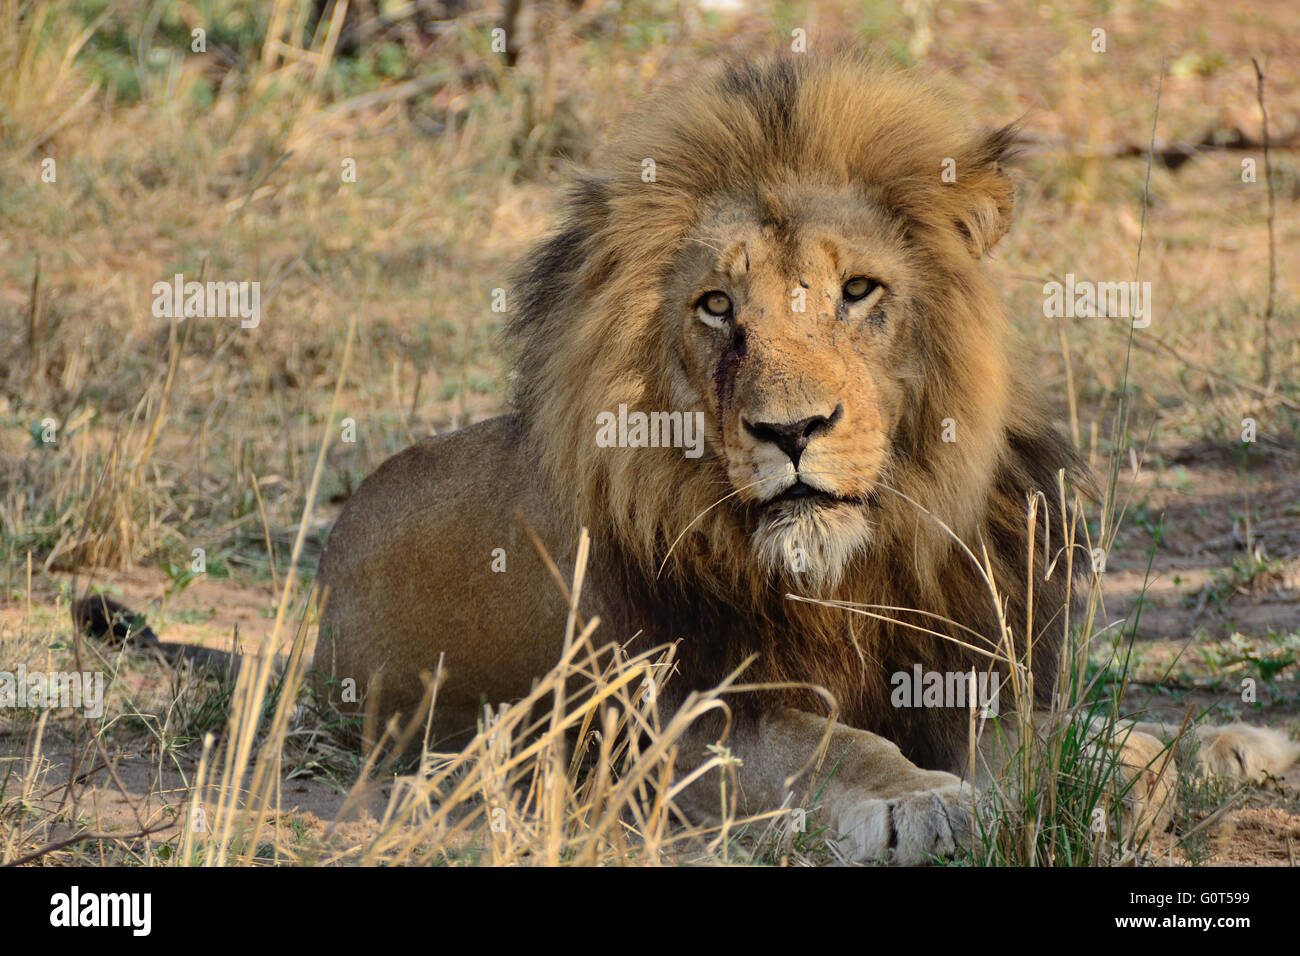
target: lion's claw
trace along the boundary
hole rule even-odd
[[[951,857],[962,847],[968,845],[972,829],[972,793],[970,787],[954,778],[952,785],[906,793],[892,798],[869,798],[850,805],[840,815],[838,848],[852,862],[887,861],[902,865],[921,865],[932,861],[937,857]]]

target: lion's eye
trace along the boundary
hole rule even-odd
[[[850,302],[860,301],[868,296],[880,286],[878,282],[863,276],[858,276],[848,279],[843,286],[843,297]]]
[[[726,328],[728,318],[732,313],[733,306],[730,298],[723,292],[715,290],[706,293],[699,298],[696,303],[697,316],[703,324],[714,330],[722,330]]]
[[[724,317],[731,311],[732,305],[730,298],[724,293],[720,291],[713,291],[703,294],[696,306],[708,314],[715,317]]]

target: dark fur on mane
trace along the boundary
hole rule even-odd
[[[757,656],[744,681],[812,683],[833,692],[845,722],[886,735],[923,767],[956,768],[966,747],[966,711],[890,706],[890,675],[919,663],[938,671],[986,670],[989,659],[917,627],[991,648],[1001,632],[992,596],[969,556],[903,503],[882,492],[878,510],[892,517],[887,536],[853,569],[835,599],[919,610],[884,621],[787,598],[788,583],[749,574],[738,564],[735,511],[717,507],[685,537],[660,576],[658,567],[685,518],[716,500],[717,482],[684,473],[675,486],[648,455],[618,469],[590,453],[591,412],[622,401],[619,372],[653,390],[660,292],[704,195],[777,181],[792,170],[810,181],[852,184],[900,221],[910,255],[935,285],[926,307],[941,317],[963,302],[997,335],[1003,320],[977,263],[1010,213],[1012,189],[1001,168],[1016,147],[1014,128],[971,133],[961,107],[923,83],[855,53],[824,59],[786,57],[731,67],[648,107],[569,193],[561,227],[526,259],[517,275],[507,339],[514,356],[513,401],[557,499],[594,536],[588,593],[612,640],[639,633],[642,646],[680,641],[673,696],[713,686],[753,654]],[[1069,585],[1061,548],[1072,515],[1062,510],[1057,473],[1064,471],[1068,487],[1089,487],[1084,468],[1013,370],[1008,417],[973,442],[987,452],[976,503],[953,512],[965,522],[959,535],[978,557],[985,546],[1021,660],[1031,639],[1035,695],[1046,702],[1053,692],[1064,637]],[[917,345],[938,382],[915,399],[925,421],[956,400],[977,407],[962,352],[971,332],[927,327]],[[965,466],[972,452],[941,445],[932,433],[905,422],[894,437],[896,464],[916,483]],[[824,713],[820,696],[797,689],[731,699],[743,713],[777,702]],[[935,171],[948,156],[955,156],[965,175],[958,189],[937,187]],[[797,110],[810,95],[834,122],[812,123]],[[641,156],[659,159],[657,183],[639,182]],[[1044,580],[1043,539],[1049,533],[1057,568]],[[1026,519],[1028,501],[1041,494],[1031,542]],[[1035,548],[1031,622],[1028,576],[1029,548]],[[846,103],[878,105],[873,115],[838,108]]]
[[[594,549],[593,608],[620,639],[637,633],[635,650],[677,643],[677,675],[669,687],[668,703],[716,686],[752,655],[756,659],[743,673],[743,683],[787,682],[813,685],[830,691],[840,706],[840,721],[878,733],[897,743],[907,757],[922,766],[957,771],[965,764],[969,714],[950,708],[896,708],[890,703],[892,673],[910,672],[916,662],[935,672],[987,671],[990,659],[958,644],[956,639],[995,652],[999,623],[989,590],[969,558],[955,547],[940,572],[948,583],[939,595],[918,580],[904,552],[897,552],[880,574],[891,582],[887,593],[848,593],[844,600],[917,609],[926,613],[891,612],[892,623],[793,601],[775,586],[760,605],[722,599],[674,576],[655,581],[612,541]],[[982,533],[1015,642],[1017,660],[1026,660],[1028,536],[1027,508],[1029,496],[1039,493],[1034,561],[1032,670],[1036,705],[1047,706],[1055,690],[1068,615],[1086,593],[1083,575],[1089,552],[1076,542],[1072,582],[1068,578],[1063,532],[1072,518],[1061,510],[1056,469],[1065,469],[1068,481],[1092,488],[1072,447],[1052,428],[1035,433],[1008,435],[1008,456],[1000,468]],[[735,695],[728,700],[739,717],[752,720],[760,710],[780,705],[826,714],[824,697],[802,689]],[[1054,572],[1044,579],[1043,540],[1049,529]],[[1000,710],[1012,711],[1014,702],[1009,687],[1001,693]],[[948,625],[929,614],[946,616],[969,630]],[[945,640],[913,628],[937,632],[955,640]],[[956,593],[968,599],[958,604],[950,598]],[[1007,667],[999,665],[997,670],[1006,681]]]

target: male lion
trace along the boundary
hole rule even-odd
[[[421,673],[446,665],[434,715],[435,736],[448,740],[473,731],[483,703],[519,698],[557,661],[567,607],[530,536],[530,527],[566,572],[582,526],[593,536],[583,609],[611,640],[680,645],[668,703],[716,684],[753,654],[746,681],[815,685],[830,691],[840,707],[829,750],[839,760],[821,801],[850,856],[913,862],[955,850],[969,828],[966,707],[894,707],[892,674],[985,672],[1007,621],[1020,661],[1031,638],[1033,685],[1040,699],[1052,693],[1068,615],[1065,561],[1028,593],[1027,503],[1037,495],[1037,548],[1050,528],[1058,549],[1065,520],[1057,475],[1087,482],[1076,457],[1053,428],[1012,356],[1006,320],[983,261],[1010,224],[1014,187],[1003,167],[1015,133],[972,129],[963,107],[921,80],[854,54],[730,66],[652,103],[629,122],[572,190],[561,228],[527,258],[509,303],[517,385],[511,413],[420,443],[386,462],[351,498],[332,533],[319,572],[327,592],[315,667],[368,689],[374,713],[413,712],[422,698]],[[738,757],[741,810],[776,809],[823,739],[825,704],[811,689],[739,695],[730,746]],[[877,606],[878,618],[786,597],[790,594]],[[683,770],[701,759],[718,728],[705,728],[682,754]],[[987,553],[1000,610],[971,553]],[[686,448],[686,425],[703,421],[703,445]],[[507,572],[493,573],[493,551],[504,549]],[[638,430],[633,415],[662,412]]]

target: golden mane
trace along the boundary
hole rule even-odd
[[[971,126],[962,105],[922,80],[857,53],[785,55],[750,65],[733,65],[658,97],[627,122],[572,189],[559,230],[535,249],[518,274],[508,335],[516,354],[515,407],[558,502],[572,502],[573,526],[584,525],[612,552],[604,560],[643,618],[624,623],[652,638],[675,640],[674,620],[717,620],[717,641],[682,651],[683,689],[718,679],[750,652],[762,653],[755,679],[814,681],[832,689],[852,715],[871,715],[884,733],[903,716],[883,704],[880,674],[924,660],[944,671],[986,666],[988,661],[906,624],[955,633],[931,615],[950,617],[992,640],[998,636],[992,600],[977,571],[941,524],[976,550],[987,544],[1009,619],[1023,640],[1026,616],[1026,502],[1040,491],[1039,524],[1060,541],[1059,469],[1076,476],[1077,461],[1013,371],[1005,316],[984,272],[983,255],[1006,229],[1015,191],[1001,164],[1015,144],[1013,128],[984,131]],[[670,450],[596,449],[593,424],[602,410],[675,408],[668,384],[673,352],[662,292],[706,199],[731,195],[759,196],[765,208],[779,208],[781,190],[793,183],[850,188],[901,222],[899,241],[928,278],[919,342],[926,369],[894,438],[895,452],[878,505],[879,532],[831,593],[819,595],[928,612],[883,623],[785,597],[794,584],[760,572],[748,553],[730,486],[711,452],[694,461]],[[1050,690],[1063,618],[1066,574],[1059,570],[1034,599],[1035,668]],[[959,440],[943,442],[940,422],[955,421]]]

